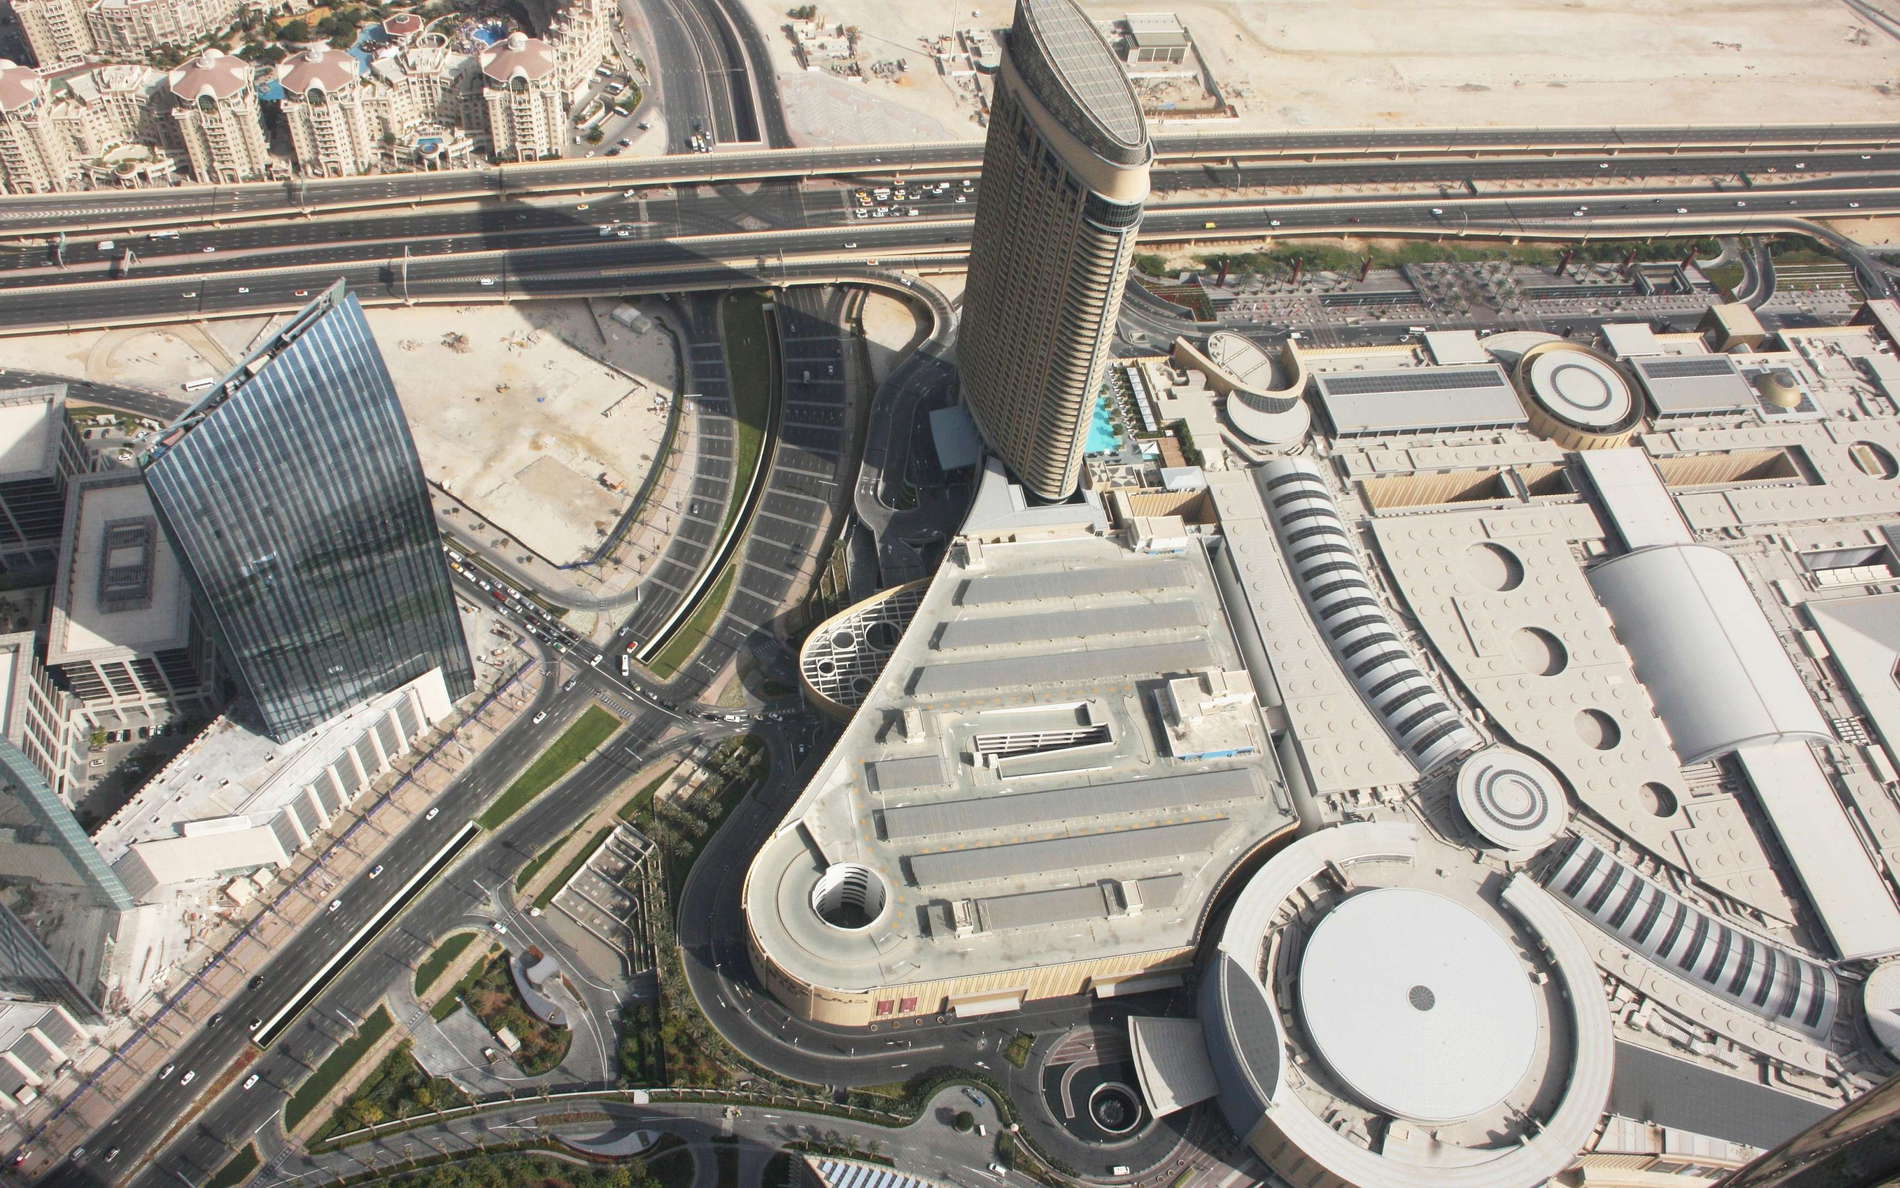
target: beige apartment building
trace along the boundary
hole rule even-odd
[[[218,183],[261,179],[269,174],[269,155],[249,62],[211,49],[169,74],[168,85],[175,105],[172,112],[176,130],[185,147],[194,177],[201,182]]]
[[[86,19],[96,51],[111,58],[137,58],[161,46],[189,47],[230,26],[245,6],[245,0],[100,0],[86,9]]]
[[[324,45],[298,53],[279,64],[275,74],[285,93],[279,106],[287,124],[298,171],[310,177],[337,177],[355,175],[369,170],[378,160],[382,129],[367,102],[369,87],[359,79],[360,65],[351,54]]]
[[[977,208],[959,352],[965,399],[986,441],[1032,494],[1047,499],[1063,499],[1077,487],[1087,429],[1106,363],[1148,189],[1153,152],[1138,102],[1113,53],[1093,24],[1071,0],[1020,0],[997,82],[984,156],[984,202]]]
[[[517,32],[498,48],[482,53],[483,96],[493,156],[500,161],[533,161],[561,153],[567,127],[556,52],[548,43]]]
[[[66,140],[54,123],[49,83],[37,70],[0,59],[0,191],[12,194],[46,193],[65,188],[75,169]]]
[[[36,61],[42,67],[83,60],[94,52],[95,46],[82,0],[14,0],[13,9]]]

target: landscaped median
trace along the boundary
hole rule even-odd
[[[524,771],[477,819],[477,824],[488,831],[497,829],[528,803],[564,776],[610,737],[622,725],[615,716],[596,705],[591,707]]]
[[[241,1150],[223,1165],[206,1183],[206,1188],[235,1188],[247,1182],[261,1162],[256,1146],[250,1145]]]
[[[414,980],[414,988],[419,997],[434,983],[479,935],[471,930],[453,934],[445,939],[418,965]]]
[[[323,1100],[392,1027],[393,1021],[386,1009],[379,1007],[364,1023],[353,1036],[338,1047],[301,1083],[285,1104],[285,1131],[293,1131]]]
[[[696,653],[713,628],[732,591],[738,571],[738,550],[752,510],[753,483],[764,467],[777,421],[779,384],[777,347],[765,293],[752,291],[726,295],[719,304],[735,430],[733,475],[723,520],[709,564],[720,566],[716,578],[703,589],[690,614],[679,623],[662,648],[644,665],[659,678],[670,678]]]

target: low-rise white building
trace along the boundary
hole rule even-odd
[[[283,865],[359,797],[453,707],[440,670],[435,670],[338,716],[291,745],[280,744],[229,716],[219,718],[155,776],[93,838],[135,899],[151,901],[172,888],[216,881],[234,882],[262,868]]]

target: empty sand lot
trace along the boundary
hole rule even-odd
[[[1891,91],[1900,69],[1900,41],[1872,28],[1838,0],[1678,0],[1669,4],[1624,0],[1217,0],[1134,5],[1084,0],[1083,8],[1102,21],[1134,11],[1175,11],[1240,113],[1237,122],[1210,126],[1249,129],[1699,122],[1706,123],[1867,121],[1891,118],[1900,105]],[[775,63],[787,81],[788,104],[831,114],[838,105],[828,94],[801,101],[801,91],[850,87],[864,97],[855,118],[792,124],[810,142],[848,143],[852,139],[971,138],[983,134],[918,46],[918,38],[974,22],[1002,28],[1013,10],[1013,0],[963,0],[951,7],[922,0],[834,0],[820,5],[821,20],[859,27],[866,59],[909,59],[902,83],[803,82],[781,28],[788,4],[749,0],[775,46]],[[1163,130],[1189,130],[1194,122],[1170,121]]]
[[[638,303],[657,318],[642,331],[628,330],[605,316],[614,302],[548,301],[512,305],[370,309],[367,316],[396,386],[428,478],[557,564],[583,557],[623,511],[652,465],[677,380],[677,363],[664,302]],[[8,338],[0,352],[4,364],[154,390],[185,401],[184,383],[223,374],[282,319],[249,319]]]

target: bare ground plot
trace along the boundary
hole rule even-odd
[[[1200,0],[1145,7],[1177,12],[1200,47],[1218,82],[1240,110],[1240,129],[1700,122],[1712,123],[1865,121],[1891,118],[1900,103],[1891,92],[1900,62],[1900,43],[1860,20],[1843,4],[1813,0],[1687,0],[1663,6],[1631,0],[1415,0]],[[859,27],[865,58],[909,60],[902,83],[843,84],[863,93],[868,113],[890,104],[929,116],[956,139],[982,135],[917,43],[971,22],[973,10],[990,29],[1008,24],[1014,0],[968,0],[952,8],[927,0],[830,0],[820,6],[823,21]],[[785,3],[747,0],[769,36],[781,75],[797,73],[784,35]],[[1119,0],[1082,0],[1095,19],[1120,18],[1130,7]],[[853,123],[821,128],[813,142],[849,143]],[[870,132],[881,122],[869,115],[859,122]],[[1162,130],[1189,130],[1191,123],[1169,123]]]
[[[612,302],[596,303],[597,318],[580,300],[490,306],[368,310],[368,317],[403,404],[427,476],[476,511],[559,563],[582,557],[617,518],[650,469],[677,384],[677,365],[664,302],[640,303],[660,318],[637,333],[606,317]],[[15,337],[0,348],[0,364],[144,388],[189,401],[184,384],[222,374],[282,319],[247,318],[208,323]]]
[[[490,307],[375,310],[369,315],[404,404],[426,470],[431,479],[501,527],[558,563],[584,556],[622,513],[653,460],[677,377],[671,337],[656,324],[639,334],[590,312],[585,302],[565,301]]]

